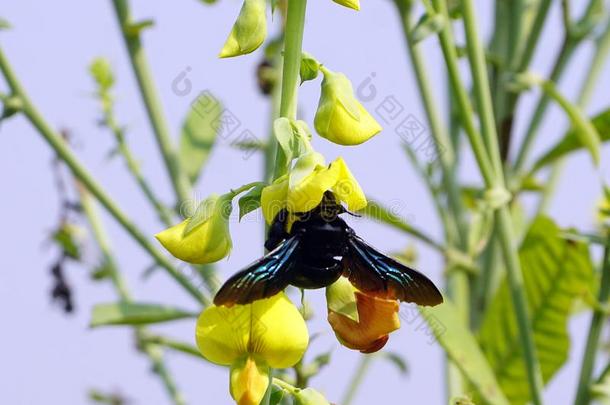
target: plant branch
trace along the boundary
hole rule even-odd
[[[93,202],[87,191],[77,182],[77,187],[84,213],[88,220],[94,237],[100,249],[104,262],[108,269],[112,283],[116,290],[122,302],[131,302],[132,299],[125,280],[120,273],[115,259],[112,254],[109,241]],[[159,376],[168,394],[175,405],[185,405],[186,402],[176,385],[172,376],[164,363],[162,351],[155,345],[145,341],[143,338],[147,333],[144,327],[133,327],[139,345],[144,353],[148,356],[152,364],[154,372]]]
[[[588,335],[581,367],[577,392],[574,405],[584,405],[589,403],[590,399],[590,388],[594,366],[595,366],[595,358],[597,353],[604,321],[607,315],[603,313],[600,309],[594,309],[593,315],[591,319]],[[606,246],[604,252],[604,256],[602,264],[600,288],[598,298],[598,302],[603,305],[607,303],[610,297],[610,247]],[[610,241],[610,232],[606,236]]]
[[[155,137],[173,186],[179,206],[180,202],[187,201],[190,197],[190,185],[186,176],[180,168],[180,163],[173,146],[168,126],[165,120],[160,100],[154,87],[154,83],[140,37],[141,28],[137,28],[131,19],[128,0],[113,0],[113,4],[123,39],[129,55],[133,71],[136,77],[139,88]]]
[[[523,276],[516,248],[516,242],[512,231],[513,224],[508,207],[504,205],[495,212],[496,226],[506,264],[509,284],[523,350],[532,402],[536,405],[542,404],[542,393],[543,381],[534,343],[533,335],[523,283]],[[488,150],[490,159],[495,170],[495,179],[488,187],[504,187],[504,177],[494,118],[484,52],[477,30],[476,17],[472,0],[462,0],[461,4],[466,36],[466,43],[473,79],[475,99],[477,103],[482,129],[482,133]]]
[[[356,395],[357,391],[361,386],[365,376],[369,369],[372,362],[375,357],[374,355],[363,355],[359,364],[354,373],[341,403],[343,405],[350,405],[354,399]]]
[[[307,0],[289,0],[288,5],[287,16],[285,30],[284,48],[282,70],[280,109],[280,117],[285,117],[291,119],[297,119],[298,90],[300,66],[302,50]],[[274,171],[274,180],[286,173],[288,162],[284,161],[281,149],[277,147]]]
[[[29,99],[26,92],[20,84],[2,50],[0,48],[0,69],[13,93],[22,100],[23,106],[22,112],[39,133],[71,171],[74,176],[80,181],[114,218],[135,240],[144,250],[148,252],[159,266],[163,268],[192,296],[200,303],[207,304],[209,300],[162,254],[158,251],[146,236],[129,220],[127,216],[107,194],[66,145],[60,135],[55,132],[43,118]]]

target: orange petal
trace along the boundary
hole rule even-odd
[[[388,334],[400,328],[400,323],[398,315],[399,306],[399,302],[395,300],[389,300],[365,294],[357,290],[355,293],[359,319],[357,322],[342,314],[329,310],[328,319],[339,341],[346,347],[366,353],[371,353],[379,350],[384,346],[388,339]]]

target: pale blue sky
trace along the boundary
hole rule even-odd
[[[92,284],[85,269],[72,265],[67,272],[76,292],[77,314],[66,317],[48,298],[51,280],[47,269],[56,256],[46,243],[48,233],[57,222],[58,205],[50,168],[52,152],[23,118],[14,118],[0,127],[0,188],[3,194],[0,218],[5,230],[0,235],[3,268],[0,274],[0,316],[4,321],[0,337],[0,391],[4,402],[16,405],[84,403],[87,388],[122,391],[136,404],[161,405],[168,403],[146,360],[133,352],[131,333],[124,328],[88,330],[89,310],[95,303],[114,300],[115,295],[107,284]],[[162,229],[118,159],[108,163],[104,156],[112,146],[111,136],[96,125],[97,105],[89,95],[93,86],[85,68],[94,57],[106,56],[117,72],[118,118],[129,127],[128,141],[159,194],[169,201],[171,194],[117,29],[109,1],[2,1],[0,15],[12,22],[13,30],[0,33],[1,45],[34,101],[52,126],[71,128],[80,158],[138,225],[150,235]],[[136,18],[155,18],[156,26],[145,33],[145,45],[170,127],[176,135],[190,102],[199,91],[210,89],[240,120],[243,126],[258,136],[265,136],[268,124],[268,106],[256,90],[253,71],[261,52],[238,59],[220,60],[216,57],[239,9],[238,1],[226,0],[210,8],[193,0],[167,1],[131,1]],[[425,123],[398,22],[390,1],[364,0],[361,13],[355,13],[326,0],[310,1],[304,47],[330,68],[347,74],[356,86],[373,73],[379,97],[365,105],[372,110],[385,96],[395,96],[410,114]],[[384,132],[361,148],[341,148],[318,138],[314,145],[330,159],[342,154],[367,193],[396,207],[399,214],[438,237],[442,236],[430,199],[400,150],[398,138],[389,125]],[[409,363],[409,376],[401,377],[389,363],[376,362],[363,385],[356,405],[376,403],[443,404],[442,350],[414,325],[404,322],[402,330],[392,335],[387,349],[403,354]],[[593,207],[599,193],[598,176],[583,153],[570,158],[551,211],[560,224],[592,229]],[[138,300],[170,303],[192,308],[192,302],[161,272],[143,284],[139,276],[151,262],[112,220],[104,215],[122,268]],[[171,352],[167,360],[190,404],[228,404],[228,372]],[[309,294],[319,312],[310,329],[323,335],[313,343],[312,354],[334,348],[334,361],[311,384],[338,402],[360,355],[338,346],[325,320],[323,292]],[[241,153],[220,142],[197,189],[198,198],[259,179],[262,163],[258,156],[244,161]],[[218,265],[224,278],[260,254],[262,245],[261,220],[251,219],[232,223],[235,248],[230,258]],[[357,219],[354,226],[367,239],[386,252],[404,248],[409,238],[379,225]],[[543,45],[534,62],[535,70],[546,73],[561,39],[559,9],[555,6],[543,36]],[[554,379],[546,396],[552,404],[562,404],[573,395],[578,365],[570,362]],[[434,39],[424,43],[430,76],[442,101],[443,63]],[[562,88],[568,96],[575,96],[591,46],[585,46],[566,73]],[[537,152],[560,135],[567,126],[564,118],[554,106],[544,125]],[[442,278],[442,263],[435,253],[417,244],[420,254],[419,268],[438,281]],[[311,124],[319,92],[319,82],[301,88],[302,117]],[[594,113],[609,105],[610,73],[606,68],[589,110]],[[156,328],[180,339],[193,341],[194,325],[187,321]],[[579,315],[571,324],[574,355],[580,355],[587,318]],[[172,81],[188,66],[193,91],[181,97],[172,92]],[[522,119],[516,124],[521,134],[535,97],[530,96],[521,106]],[[487,33],[492,14],[487,2],[480,1],[480,19]],[[609,148],[605,148],[602,172],[609,182]],[[477,179],[471,163],[463,169],[464,178]],[[89,264],[94,262],[97,253],[92,249],[86,253]]]

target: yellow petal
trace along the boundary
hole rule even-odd
[[[189,221],[188,219],[155,235],[158,241],[174,256],[179,259],[190,263],[199,264],[211,263],[219,260],[225,257],[230,253],[232,246],[228,224],[228,220],[223,216],[221,212],[216,212],[205,222],[186,234],[185,231]]]
[[[258,364],[250,355],[248,357],[241,359],[231,367],[230,380],[230,389],[231,395],[238,405],[259,405],[263,399],[269,383],[269,369],[266,365]]]
[[[342,145],[356,145],[361,144],[380,132],[382,128],[355,97],[351,83],[344,74],[332,72],[323,68],[324,76],[319,104],[314,120],[314,126],[319,135],[335,143]]]
[[[367,200],[365,195],[358,182],[352,174],[344,160],[342,158],[338,158],[330,165],[332,166],[336,165],[339,169],[339,180],[332,189],[333,192],[340,201],[345,202],[350,210],[357,211],[366,207],[367,205]]]
[[[359,0],[332,0],[336,3],[355,10],[359,11],[360,9],[360,7]]]
[[[270,367],[277,368],[291,367],[299,361],[307,348],[309,338],[306,324],[297,308],[290,302],[283,292],[270,298],[256,301],[252,304],[227,307],[210,306],[203,311],[197,322],[196,338],[199,349],[204,357],[210,361],[222,365],[230,365],[247,354],[252,354],[257,359],[263,359]]]
[[[398,315],[399,302],[395,300],[389,300],[376,297],[357,291],[355,293],[359,319],[357,322],[342,314],[333,311],[329,309],[328,320],[336,335],[339,341],[346,347],[366,353],[371,353],[380,350],[387,342],[389,333],[400,328],[400,323]]]
[[[337,165],[327,167],[318,167],[309,175],[293,188],[289,189],[287,205],[291,212],[307,212],[319,205],[325,192],[332,189],[339,180],[340,173],[340,169]]]
[[[219,55],[221,58],[237,56],[253,52],[263,43],[267,35],[266,12],[266,0],[245,0],[243,4],[239,15]]]
[[[280,211],[286,207],[286,202],[288,191],[288,178],[284,176],[275,181],[274,183],[264,188],[261,195],[261,207],[264,217],[269,225]]]

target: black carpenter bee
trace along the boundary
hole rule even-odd
[[[330,191],[324,195],[322,202],[312,211],[298,215],[289,232],[285,231],[289,216],[285,210],[278,214],[270,227],[265,246],[269,253],[234,275],[221,287],[214,299],[215,305],[247,304],[257,300],[273,296],[283,290],[289,285],[306,289],[316,289],[329,286],[343,276],[347,277],[356,288],[366,293],[382,297],[429,306],[433,306],[443,302],[443,297],[434,284],[423,274],[402,264],[378,251],[356,235],[354,231],[339,215],[348,212],[336,199]]]

